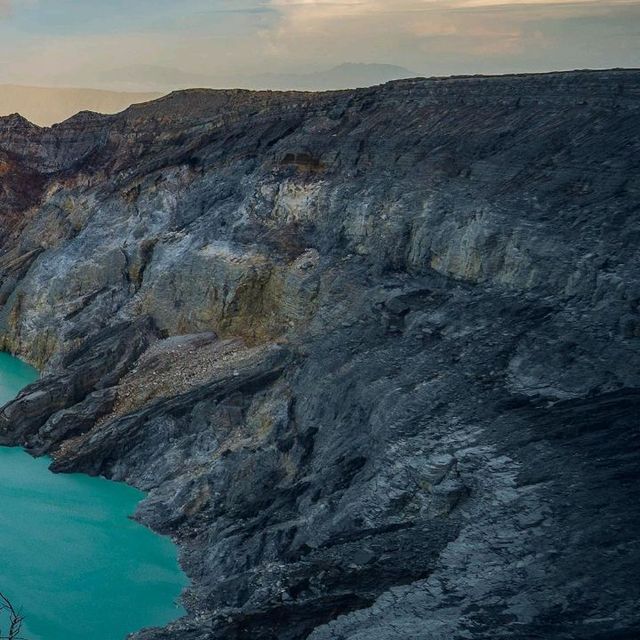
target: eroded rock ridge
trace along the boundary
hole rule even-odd
[[[371,89],[318,94],[233,91],[183,91],[110,117],[84,113],[46,130],[16,116],[0,119],[0,346],[44,368],[44,377],[1,411],[0,441],[53,455],[55,470],[102,474],[149,491],[136,517],[177,541],[192,585],[185,597],[188,616],[164,629],[143,631],[138,640],[362,640],[514,638],[593,639],[634,638],[640,633],[638,420],[640,405],[640,73],[633,70],[524,76],[399,81]]]

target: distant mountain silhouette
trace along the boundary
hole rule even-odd
[[[67,119],[80,111],[88,110],[103,113],[115,113],[123,110],[134,103],[143,102],[160,97],[161,93],[130,93],[106,91],[91,89],[35,87],[11,85],[0,85],[0,116],[15,113],[19,113],[32,122],[41,126],[47,126]]]
[[[366,87],[384,83],[389,81],[418,75],[400,66],[384,64],[365,64],[345,63],[327,70],[303,74],[287,73],[257,74],[253,75],[199,74],[172,68],[147,65],[134,65],[104,72],[96,79],[100,85],[112,89],[166,91],[196,87],[203,88],[232,88],[294,90],[324,90]]]

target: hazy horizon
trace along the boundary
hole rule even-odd
[[[199,80],[196,76],[173,69],[146,67],[139,69],[131,68],[139,77],[142,72],[147,80],[146,87],[148,91],[107,90],[88,87],[56,87],[0,84],[0,117],[18,113],[31,122],[40,126],[50,126],[63,121],[83,111],[113,114],[124,110],[133,104],[157,99],[173,91],[188,89],[227,89],[320,91],[361,88],[381,84],[394,80],[419,76],[405,68],[392,65],[358,64],[347,63],[328,70],[306,74],[265,74],[261,76],[202,76]],[[156,81],[148,83],[151,76]]]
[[[184,0],[180,4],[167,0],[112,0],[108,3],[91,0],[0,0],[0,115],[18,111],[37,124],[51,124],[86,109],[110,113],[127,108],[129,97],[121,92],[135,93],[134,102],[180,89],[195,87],[226,88],[324,90],[368,86],[403,77],[517,73],[640,66],[640,0],[313,0]],[[90,94],[94,89],[119,93],[105,95]],[[52,89],[48,91],[26,90],[34,87]]]
[[[113,0],[108,3],[86,0],[0,0],[0,84],[143,91],[197,86],[205,81],[263,78],[315,74],[344,63],[394,64],[420,76],[520,73],[589,68],[631,67],[640,66],[640,1],[630,0],[405,0],[267,0],[185,0],[178,4],[165,0]]]

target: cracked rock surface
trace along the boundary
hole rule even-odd
[[[125,481],[148,492],[135,517],[177,541],[191,585],[183,597],[188,615],[163,629],[141,630],[137,640],[463,640],[488,639],[629,640],[640,636],[640,261],[640,71],[603,72],[401,81],[370,89],[319,94],[189,90],[109,116],[84,113],[47,130],[16,116],[0,119],[0,346],[42,367],[43,377],[0,412],[0,444],[21,444],[37,455],[51,454],[56,472],[79,471]]]

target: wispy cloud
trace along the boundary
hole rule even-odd
[[[0,59],[15,81],[59,82],[62,69],[68,80],[99,83],[101,70],[132,64],[152,64],[175,67],[201,74],[314,71],[347,61],[395,63],[423,74],[435,74],[547,70],[557,68],[624,66],[640,66],[640,0],[181,0],[109,0],[15,0],[12,11],[10,0],[0,0]]]
[[[579,33],[579,24],[582,19],[597,17],[601,19],[601,40],[606,39],[607,31],[620,22],[625,11],[632,13],[626,18],[638,24],[640,3],[629,0],[396,0],[392,3],[387,0],[270,0],[270,6],[277,11],[280,19],[276,27],[263,34],[274,52],[289,56],[303,48],[321,54],[323,49],[346,56],[350,43],[358,41],[369,56],[394,52],[396,60],[438,73],[438,66],[461,72],[467,63],[471,72],[484,64],[484,70],[501,70],[509,62],[526,66],[528,54],[533,68],[540,59],[540,46],[550,47],[548,54],[559,53],[556,62],[558,67],[579,63],[583,49],[581,40],[593,37],[588,28],[583,34]],[[620,61],[631,60],[638,47],[629,40],[619,43]],[[599,65],[614,64],[618,51],[612,51],[609,58],[603,57]],[[570,62],[566,59],[567,48],[575,51]],[[584,58],[584,67],[595,62]]]

